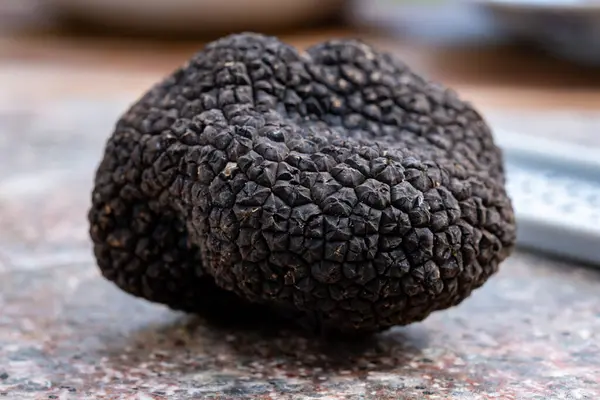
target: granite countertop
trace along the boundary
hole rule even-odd
[[[100,276],[92,257],[85,221],[94,168],[111,125],[124,103],[88,103],[76,100],[33,109],[0,106],[0,398],[21,399],[186,399],[191,398],[318,399],[600,399],[600,270],[558,261],[519,251],[502,266],[502,271],[458,307],[434,314],[422,323],[395,329],[364,341],[335,341],[306,337],[278,324],[256,326],[231,314],[220,318],[184,315],[124,294]]]

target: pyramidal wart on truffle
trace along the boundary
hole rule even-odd
[[[89,221],[97,264],[105,277],[129,294],[192,313],[233,295],[246,302],[263,304],[286,315],[304,316],[322,328],[339,332],[374,332],[423,320],[432,312],[457,305],[488,280],[511,253],[515,243],[515,221],[511,202],[505,190],[502,154],[494,142],[488,125],[474,108],[449,89],[425,79],[395,57],[356,40],[329,40],[301,52],[273,37],[251,33],[229,35],[207,45],[173,73],[151,88],[121,116],[108,140],[95,177]]]

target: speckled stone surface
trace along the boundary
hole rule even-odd
[[[306,337],[263,314],[260,324],[252,324],[252,313],[231,311],[219,316],[188,316],[126,295],[102,278],[93,263],[85,219],[94,168],[111,125],[124,102],[88,104],[77,101],[46,106],[36,112],[6,107],[0,111],[0,399],[212,399],[600,399],[600,270],[518,252],[503,265],[501,272],[457,308],[436,313],[422,323],[390,331],[359,342]]]

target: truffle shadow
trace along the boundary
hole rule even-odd
[[[175,366],[179,374],[203,374],[219,375],[219,371],[232,371],[236,374],[261,373],[265,376],[279,376],[315,379],[326,376],[360,375],[369,372],[383,372],[400,367],[419,357],[422,349],[427,346],[427,333],[420,325],[395,329],[382,333],[358,337],[342,336],[319,336],[308,333],[297,326],[267,314],[257,315],[257,313],[269,311],[260,307],[249,308],[232,315],[214,313],[203,315],[184,315],[171,323],[153,326],[134,332],[128,339],[124,347],[110,347],[108,360],[113,368],[124,369],[123,354],[133,349],[134,354],[125,357],[136,364],[130,367],[145,365],[150,370],[159,369],[160,365],[152,365],[157,359]]]

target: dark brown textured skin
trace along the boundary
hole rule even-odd
[[[214,41],[173,74],[155,86],[122,116],[108,142],[96,177],[89,217],[96,258],[104,276],[128,293],[190,312],[234,301],[260,303],[301,318],[322,329],[346,332],[371,332],[422,320],[434,311],[457,305],[488,279],[514,248],[515,226],[512,205],[505,191],[502,157],[484,120],[470,105],[445,88],[426,81],[397,60],[358,41],[333,40],[313,47],[302,54],[274,38],[255,34],[237,34]]]

